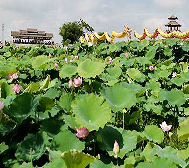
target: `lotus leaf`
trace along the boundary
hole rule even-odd
[[[73,65],[69,64],[64,65],[60,70],[59,73],[60,78],[64,78],[69,77],[70,78],[74,75],[75,75],[77,71],[77,67]]]
[[[104,71],[105,65],[105,63],[98,62],[92,61],[88,59],[86,59],[86,60],[80,63],[77,70],[79,75],[80,76],[86,78],[92,78],[90,77],[95,78],[97,74],[98,75],[99,75]]]
[[[121,84],[115,84],[114,86],[110,87],[108,87],[104,88],[104,92],[103,93],[105,97],[110,104],[113,110],[117,111],[122,109],[123,108],[128,108],[128,109],[132,107],[137,102],[136,95],[134,90],[127,88],[129,87],[124,86]]]
[[[96,130],[97,130],[101,127],[103,128],[106,123],[111,120],[111,112],[110,108],[108,104],[104,99],[103,97],[95,95],[96,94],[89,94],[89,95],[79,98],[72,102],[71,106],[75,115],[75,119],[78,124],[82,127],[86,127],[89,131]]]
[[[143,133],[145,137],[151,141],[158,143],[161,143],[163,141],[164,137],[163,131],[155,125],[147,125],[145,128],[144,132]]]
[[[82,152],[74,150],[73,150],[66,152],[62,153],[62,157],[64,160],[67,167],[68,168],[83,168],[85,167],[95,160],[96,159],[92,156],[88,154],[86,154]]]

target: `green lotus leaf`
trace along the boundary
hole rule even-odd
[[[126,73],[127,73],[128,76],[134,80],[136,80],[142,82],[145,80],[145,76],[137,69],[133,68],[129,68],[131,69],[128,69]]]
[[[28,93],[23,93],[25,94],[20,95],[15,98],[10,106],[10,110],[8,112],[9,116],[11,116],[17,120],[19,122],[21,122],[28,117],[31,113],[34,107],[33,100],[33,95],[32,95]]]
[[[148,65],[152,64],[151,63],[150,58],[146,57],[138,57],[136,58],[138,63],[144,66],[147,64]]]
[[[55,135],[59,133],[61,129],[61,126],[64,124],[62,120],[58,120],[57,118],[49,118],[45,120],[43,120],[43,121],[41,125],[40,124],[40,129],[44,131],[49,135]]]
[[[185,94],[189,94],[189,84],[187,84],[183,86],[183,93]]]
[[[60,157],[61,155],[60,153],[59,157],[54,158],[52,161],[44,165],[42,168],[66,168],[66,166],[64,160]]]
[[[120,152],[118,156],[122,158],[126,155],[125,154],[131,151],[136,148],[137,143],[137,139],[138,133],[135,131],[128,131],[124,130],[122,133],[123,139],[123,146],[124,147],[120,148]]]
[[[72,102],[71,106],[75,115],[75,119],[78,124],[82,127],[84,127],[88,128],[89,131],[96,130],[97,130],[101,127],[103,128],[106,123],[111,120],[111,110],[108,104],[104,99],[103,97],[92,94],[89,94],[89,95],[82,97],[78,98],[74,101]]]
[[[163,141],[164,137],[163,131],[158,127],[155,125],[147,125],[145,128],[143,133],[145,137],[151,141],[155,142],[160,143]]]
[[[189,43],[184,43],[183,48],[182,46],[183,51],[184,51],[188,52],[189,50]]]
[[[180,150],[179,149],[178,154],[180,157],[181,155],[184,160],[185,160],[189,158],[189,154],[188,156],[189,150],[189,145],[186,149]]]
[[[39,90],[42,90],[47,88],[50,82],[50,75],[47,75],[46,79],[44,81],[40,82],[40,86]]]
[[[178,165],[181,165],[181,167],[186,167],[186,163],[182,156],[180,155],[179,154],[178,150],[173,148],[170,146],[166,146],[166,147],[162,149],[161,147],[157,146],[156,145],[153,149],[153,153],[154,155],[158,155],[161,158],[166,158],[173,162],[174,163]]]
[[[153,47],[150,47],[148,52],[146,53],[144,58],[148,58],[149,60],[153,59],[155,57],[156,53],[157,47],[151,46]],[[152,61],[150,61],[149,64],[152,64],[150,62]],[[148,64],[147,62],[146,64]]]
[[[110,53],[117,52],[121,50],[121,46],[120,46],[117,44],[110,44],[109,46],[108,53]]]
[[[57,89],[53,88],[51,88],[45,93],[44,97],[47,97],[51,99],[56,99],[54,98],[59,97],[59,93]]]
[[[17,159],[26,161],[26,160],[30,162],[32,157],[32,160],[36,160],[40,158],[45,152],[45,147],[48,143],[48,139],[49,139],[46,133],[45,132],[41,133],[39,132],[35,134],[28,134],[20,144],[19,144],[17,149],[15,155]]]
[[[161,101],[168,100],[169,104],[175,106],[175,105],[180,106],[185,103],[186,99],[185,101],[184,93],[182,91],[175,89],[170,90],[172,91],[160,90],[159,95],[160,102]]]
[[[179,123],[180,126],[177,132],[178,133],[178,137],[182,139],[187,139],[189,136],[189,128],[188,130],[189,126],[189,118],[188,116],[185,120]]]
[[[74,150],[73,150],[66,152],[62,153],[61,157],[63,158],[67,167],[68,168],[83,168],[85,167],[95,160],[95,157],[92,156],[88,154],[86,154],[82,152]]]
[[[114,164],[112,163],[106,164],[99,160],[96,160],[90,164],[90,168],[113,168]]]
[[[70,111],[71,109],[71,101],[73,100],[73,96],[69,93],[64,93],[60,98],[58,104],[62,109],[66,111]]]
[[[58,134],[54,136],[53,143],[55,146],[56,150],[59,150],[63,152],[71,150],[71,149],[82,150],[85,148],[85,143],[81,141],[77,138],[75,134],[71,133],[69,130],[65,130],[58,133]]]
[[[172,54],[173,50],[167,47],[166,49],[165,47],[164,51],[163,49],[165,56],[172,56]]]
[[[1,111],[0,112],[0,135],[4,136],[5,135],[13,130],[16,126],[16,122],[9,117],[9,116],[5,114]]]
[[[181,63],[183,72],[188,72],[188,63],[186,62],[181,62],[180,65]]]
[[[0,145],[0,154],[7,150],[9,147],[9,146],[4,143],[6,142],[2,142]]]
[[[102,128],[99,129],[98,134],[98,145],[100,149],[107,151],[113,151],[114,144],[115,140],[117,141],[121,149],[123,146],[123,139],[122,135],[117,129],[110,126],[105,126],[102,130]]]
[[[152,164],[152,162],[150,163],[146,161],[147,162],[141,162],[135,167],[138,168],[177,168],[177,167],[173,162],[166,158],[156,158]]]
[[[30,92],[28,93],[37,92],[39,90],[40,86],[40,85],[37,81],[36,83],[32,83],[28,85],[28,87],[23,91],[26,92]]]
[[[77,67],[73,65],[69,64],[64,65],[60,70],[59,73],[60,78],[64,78],[69,77],[70,78],[74,75],[75,75],[77,71]]]
[[[12,87],[13,89],[13,85],[8,85],[3,79],[1,82],[0,80],[0,84],[1,94],[0,94],[2,98],[6,98],[6,97],[11,95],[14,94]]]
[[[105,67],[105,63],[98,62],[92,61],[88,59],[84,60],[86,61],[80,63],[77,69],[79,76],[86,78],[92,78],[90,77],[94,78],[98,75],[99,75],[103,72]]]
[[[122,71],[120,67],[118,66],[114,66],[116,67],[108,68],[106,69],[107,73],[103,73],[101,78],[105,81],[109,81],[107,82],[114,81],[119,81],[115,79],[119,78],[120,74],[121,76]]]
[[[47,110],[51,110],[54,105],[54,103],[53,99],[51,99],[47,97],[42,97],[39,102],[39,105],[37,106],[37,110],[41,112],[45,112]]]
[[[151,145],[150,141],[146,146],[143,151],[140,155],[145,157],[146,161],[151,162],[153,162],[156,158],[156,157],[153,153],[152,143]]]
[[[182,78],[174,77],[176,78],[172,78],[170,81],[176,85],[179,86],[183,85],[184,81],[185,82],[184,78],[180,77]]]
[[[113,78],[117,78],[121,75],[122,71],[120,67],[118,66],[114,66],[116,67],[108,68],[106,70],[110,76],[115,77]]]
[[[130,155],[124,160],[125,166],[125,168],[126,168],[129,167],[127,168],[134,166],[134,165],[136,161],[135,157],[131,155]]]
[[[64,115],[63,118],[64,116],[64,120],[67,125],[71,128],[73,129],[81,127],[76,123],[75,118],[71,115]]]
[[[171,74],[170,73],[168,70],[164,69],[160,70],[158,70],[155,72],[155,76],[159,78],[169,78],[167,77]]]
[[[47,56],[43,55],[39,56],[38,56],[31,59],[31,62],[32,66],[35,70],[38,69],[44,69],[46,65],[49,60],[49,58]]]
[[[131,89],[127,89],[129,88],[120,84],[115,84],[115,85],[111,87],[107,87],[105,88],[103,93],[108,102],[109,102],[111,106],[114,111],[118,111],[124,108],[130,108],[134,105],[135,105],[137,101],[135,91]]]
[[[13,168],[27,168],[31,166],[31,163],[29,161],[28,163],[24,162],[20,165],[19,163],[15,163],[12,167]]]

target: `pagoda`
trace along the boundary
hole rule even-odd
[[[165,26],[169,28],[166,30],[166,33],[169,33],[175,30],[176,31],[180,31],[180,29],[181,25],[177,23],[177,21],[175,20],[179,19],[173,15],[168,18],[170,20]]]

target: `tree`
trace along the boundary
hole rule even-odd
[[[79,40],[80,36],[84,35],[85,32],[88,31],[86,32],[91,32],[91,34],[94,30],[91,26],[82,20],[80,18],[80,21],[78,22],[75,21],[73,22],[64,23],[62,27],[60,27],[60,29],[59,33],[63,38],[63,42],[64,42],[69,39],[71,41],[71,45],[72,44],[77,41]]]

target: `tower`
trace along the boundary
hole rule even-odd
[[[180,29],[181,25],[176,22],[176,21],[178,18],[173,15],[168,18],[170,21],[164,26],[168,27],[166,31],[168,33],[169,33],[175,30],[176,31],[180,31]]]

